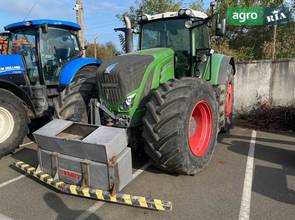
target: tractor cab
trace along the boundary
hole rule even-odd
[[[205,13],[193,10],[188,8],[189,9],[181,9],[177,12],[169,12],[153,15],[143,14],[139,19],[139,46],[140,50],[152,48],[170,48],[174,50],[175,54],[175,73],[177,78],[185,76],[200,76],[203,72],[211,52],[212,54],[210,47],[209,24],[213,16],[208,17]]]
[[[79,43],[77,35],[77,31],[80,30],[80,26],[75,23],[65,21],[45,20],[35,20],[31,21],[27,21],[11,24],[5,27],[5,31],[9,31],[9,54],[15,54],[20,55],[23,57],[26,67],[27,74],[31,84],[41,83],[47,85],[58,85],[60,73],[63,66],[74,58],[81,57],[82,53],[82,50]]]

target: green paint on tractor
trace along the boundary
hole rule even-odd
[[[207,81],[212,85],[218,85],[219,83],[219,76],[221,64],[224,58],[224,55],[220,54],[214,54],[208,59],[210,59],[206,66],[206,68],[203,75],[203,79]]]
[[[209,161],[214,150],[217,135],[219,131],[228,131],[232,122],[233,86],[233,80],[235,68],[233,58],[220,54],[216,54],[210,46],[209,23],[215,16],[208,16],[204,13],[188,9],[182,9],[178,12],[163,13],[156,15],[143,15],[139,21],[139,50],[116,57],[109,61],[102,64],[98,70],[97,79],[99,96],[98,101],[100,121],[102,125],[126,128],[128,139],[128,145],[133,148],[144,148],[145,152],[151,159],[154,165],[170,173],[194,174],[200,171]],[[216,21],[216,35],[225,33],[225,21]]]
[[[140,107],[140,103],[141,103],[144,97],[143,96],[144,90],[147,89],[151,92],[159,87],[159,85],[168,81],[174,78],[174,52],[172,49],[164,48],[153,48],[155,49],[150,49],[139,51],[135,53],[131,53],[128,55],[148,55],[153,56],[154,60],[147,66],[141,82],[139,88],[129,93],[123,100],[125,100],[129,95],[136,94],[133,106],[129,111],[123,111],[117,108],[119,114],[123,113],[127,113],[130,118],[134,117],[139,118],[144,115],[144,107]],[[152,78],[152,81],[150,85],[146,85],[149,78]]]

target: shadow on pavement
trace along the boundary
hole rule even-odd
[[[30,131],[28,135],[28,138],[32,141],[34,141],[34,138],[32,133],[39,129],[51,121],[48,117],[41,117],[43,118],[33,119],[29,125],[29,131]]]
[[[257,137],[256,140],[257,141],[263,142],[276,143],[290,145],[295,145],[295,141],[279,140],[274,139],[262,138]],[[235,139],[250,140],[250,138],[246,136],[235,135],[231,135],[228,137]],[[281,134],[287,137],[294,137],[294,135],[286,134]]]
[[[273,168],[264,166],[260,166],[258,165],[256,166],[255,167],[255,174],[254,176],[252,190],[255,192],[275,200],[281,202],[289,204],[295,204],[295,191],[291,189],[288,188],[287,177],[285,176],[290,174],[284,169]]]
[[[65,220],[69,219],[70,220],[74,219],[78,217],[83,213],[86,211],[84,210],[75,210],[71,209],[65,205],[65,204],[56,194],[52,193],[49,192],[44,195],[44,200],[49,207],[56,212],[58,216],[57,215],[56,220]],[[89,217],[86,219],[92,219],[99,220],[102,219],[93,213],[89,213]]]
[[[16,153],[10,156],[13,158],[17,160],[23,161],[24,162],[34,167],[37,167],[38,165],[37,153],[36,150],[28,148],[24,148],[22,149]]]
[[[259,159],[265,161],[277,164],[284,166],[291,167],[295,169],[295,148],[294,146],[294,150],[288,150],[283,148],[279,148],[266,145],[258,144],[256,142],[255,149],[255,159]],[[233,141],[231,146],[228,147],[228,150],[240,154],[244,154],[242,155],[248,156],[248,152],[249,148],[241,147],[242,146],[249,145],[249,141]],[[271,141],[268,142],[273,143],[275,142],[270,140]]]
[[[295,204],[295,191],[288,188],[287,176],[295,176],[295,150],[290,150],[282,148],[259,144],[255,144],[255,158],[260,160],[279,165],[283,168],[277,168],[258,165],[255,166],[252,190],[257,193],[270,198],[277,201],[282,202],[289,204]],[[232,151],[232,152],[248,156],[248,152],[249,148],[247,147],[241,147],[248,143],[249,146],[249,138],[248,141],[233,141],[232,145],[228,147],[228,150]],[[257,140],[272,143],[283,143],[292,144],[292,142],[267,139],[261,138],[257,138]],[[244,139],[244,137],[237,137],[241,139]]]

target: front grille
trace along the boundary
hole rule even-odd
[[[100,95],[102,99],[110,105],[116,105],[121,101],[122,97],[122,93],[120,87],[119,78],[118,74],[109,74],[101,73],[98,78],[99,88]]]
[[[116,106],[121,103],[126,96],[130,93],[138,89],[142,82],[144,74],[146,70],[148,65],[154,60],[153,56],[145,55],[125,55],[123,56],[118,56],[108,62],[104,62],[98,69],[98,80],[100,96],[103,102],[109,107]]]

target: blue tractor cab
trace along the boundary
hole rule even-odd
[[[78,40],[77,33],[80,29],[80,25],[69,21],[47,20],[33,20],[31,21],[26,21],[14,23],[6,26],[5,30],[10,32],[9,41],[9,54],[16,54],[22,56],[25,60],[27,73],[30,80],[33,84],[40,82],[41,84],[52,85],[58,85],[62,82],[64,86],[69,84],[78,70],[85,65],[100,65],[101,61],[87,58],[81,59],[83,52]],[[74,60],[77,63],[81,63],[78,67],[70,72],[64,73],[62,70],[69,62]],[[4,63],[1,66],[9,63]]]
[[[46,116],[55,117],[60,117],[77,121],[86,121],[87,116],[76,116],[73,109],[59,109],[59,104],[64,101],[62,97],[62,92],[66,90],[73,93],[72,99],[77,95],[83,96],[86,111],[92,94],[91,90],[96,89],[96,70],[102,61],[92,58],[83,58],[83,52],[78,37],[78,32],[80,29],[80,25],[73,22],[56,20],[33,20],[14,23],[4,27],[8,41],[8,54],[4,55],[0,55],[0,117],[7,119],[0,123],[0,136],[7,137],[0,139],[0,157],[16,148],[26,134],[27,129],[23,132],[19,127],[21,124],[27,126],[30,119]],[[16,113],[8,109],[16,109],[12,100],[17,100],[23,106],[20,110],[21,114]],[[3,106],[3,103],[9,103],[9,106]],[[9,123],[9,118],[16,119]],[[26,122],[21,123],[24,119]]]

